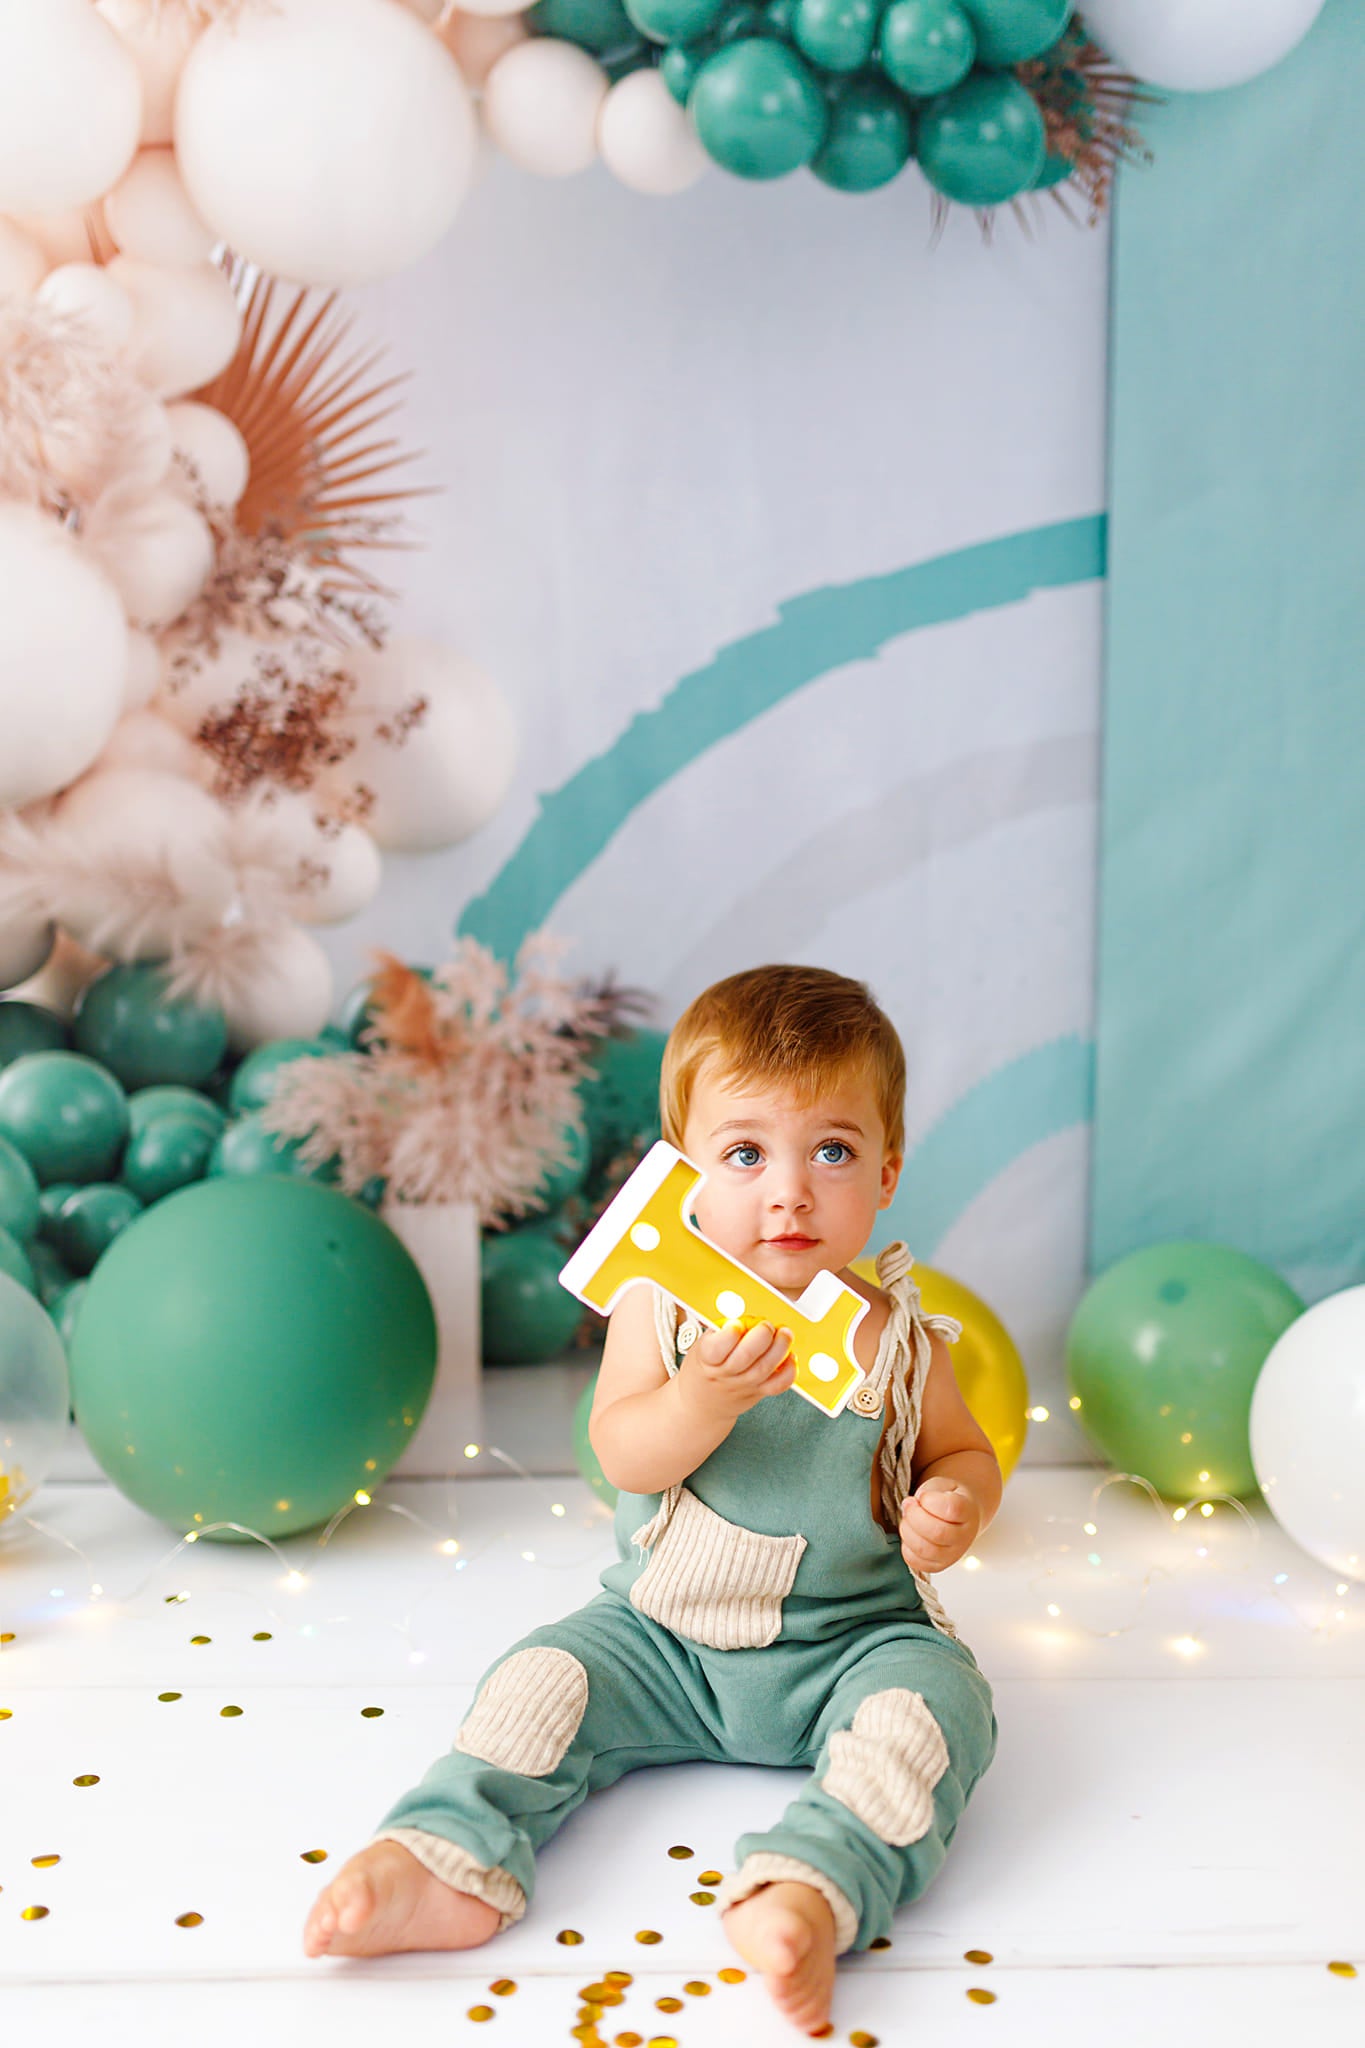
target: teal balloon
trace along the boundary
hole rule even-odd
[[[675,101],[682,106],[686,105],[701,66],[713,52],[713,43],[706,41],[688,44],[672,44],[662,52],[659,64],[660,75]]]
[[[836,189],[849,192],[865,192],[883,186],[898,174],[910,157],[913,144],[913,118],[905,99],[887,83],[871,77],[852,81],[831,96],[830,128],[825,144],[810,166],[815,176]]]
[[[232,1116],[263,1108],[272,1097],[281,1070],[299,1060],[329,1056],[334,1049],[318,1040],[293,1037],[271,1041],[255,1049],[245,1057],[232,1076],[227,1097]]]
[[[583,1187],[591,1162],[591,1148],[586,1128],[582,1126],[567,1126],[564,1133],[569,1152],[565,1162],[542,1177],[535,1191],[534,1202],[541,1211],[555,1211]]]
[[[687,105],[699,138],[710,156],[733,174],[755,180],[776,179],[810,162],[823,144],[828,125],[828,107],[814,75],[798,54],[779,41],[766,36],[742,39],[718,51],[701,67]]]
[[[797,0],[791,29],[796,46],[807,59],[822,70],[838,74],[852,73],[866,66],[876,40],[881,9],[879,0]]]
[[[15,998],[0,1000],[0,1069],[27,1053],[65,1049],[69,1042],[68,1028],[61,1018],[45,1007]]]
[[[312,1167],[300,1158],[301,1140],[281,1136],[266,1129],[260,1111],[251,1111],[229,1123],[216,1141],[209,1157],[207,1172],[209,1177],[287,1176],[325,1181],[335,1179],[336,1167],[332,1161],[321,1167]]]
[[[88,984],[79,997],[71,1033],[75,1049],[99,1061],[129,1090],[157,1084],[196,1085],[208,1079],[220,1065],[227,1047],[227,1025],[222,1010],[184,998],[170,999],[166,996],[167,975],[161,966],[150,963],[112,965]]]
[[[0,1275],[4,1275],[15,1281],[29,1293],[36,1295],[39,1290],[38,1278],[33,1264],[24,1246],[5,1229],[0,1228]]]
[[[93,1181],[112,1177],[129,1131],[128,1101],[120,1084],[106,1069],[85,1055],[54,1050],[22,1055],[0,1073],[0,1136],[6,1137],[24,1154],[41,1184],[59,1180]]]
[[[27,1159],[9,1139],[0,1137],[0,1225],[20,1242],[26,1242],[36,1236],[41,1220],[41,1199],[38,1181]]]
[[[135,1136],[148,1124],[168,1114],[199,1122],[216,1137],[225,1127],[228,1119],[225,1111],[206,1094],[181,1086],[155,1086],[136,1091],[129,1098],[130,1135]]]
[[[487,1238],[483,1242],[481,1304],[484,1360],[496,1364],[534,1363],[555,1357],[570,1345],[584,1312],[575,1298],[559,1285],[558,1275],[566,1260],[563,1250],[544,1235],[530,1230],[509,1232]]]
[[[141,1205],[147,1206],[204,1177],[218,1139],[215,1131],[197,1118],[170,1112],[144,1123],[129,1139],[120,1170],[120,1181],[135,1195]]]
[[[626,0],[626,11],[636,30],[652,42],[669,44],[690,42],[709,33],[717,24],[726,10],[727,0]]]
[[[595,1373],[575,1405],[572,1421],[572,1441],[576,1464],[581,1475],[597,1495],[609,1506],[614,1508],[618,1497],[618,1490],[606,1479],[590,1440],[589,1423],[597,1379]]]
[[[137,1505],[182,1531],[231,1520],[273,1538],[318,1526],[362,1489],[372,1492],[398,1458],[420,1420],[434,1377],[437,1335],[430,1299],[415,1263],[388,1226],[336,1191],[302,1181],[264,1177],[205,1181],[168,1198],[147,1212],[110,1247],[88,1284],[72,1344],[72,1391],[77,1421],[105,1474]]]
[[[1046,156],[1046,136],[1042,113],[1032,95],[1012,77],[977,71],[957,87],[925,108],[918,123],[917,156],[926,178],[949,199],[984,209],[1004,203],[1033,186]]]
[[[977,62],[989,67],[1007,67],[1039,57],[1059,40],[1073,12],[1073,0],[960,0],[965,12],[969,15],[976,31]]]
[[[1074,175],[1075,165],[1066,157],[1049,153],[1045,158],[1043,167],[1035,180],[1033,189],[1039,191],[1050,190],[1063,183]]]
[[[61,1211],[67,1199],[78,1190],[78,1184],[71,1182],[54,1182],[43,1188],[40,1194],[40,1215],[39,1232],[42,1239],[49,1240],[53,1237]]]
[[[1068,1375],[1077,1418],[1107,1458],[1120,1469],[1140,1474],[1162,1495],[1183,1498],[1216,1491],[1241,1496],[1256,1491],[1249,1441],[1249,1413],[1255,1381],[1274,1342],[1303,1311],[1303,1301],[1273,1271],[1233,1249],[1201,1242],[1177,1242],[1145,1248],[1119,1261],[1091,1285],[1076,1311],[1065,1345]]]
[[[322,1027],[317,1035],[318,1043],[324,1046],[330,1051],[344,1051],[352,1048],[349,1034],[336,1024],[327,1024]]]
[[[765,31],[784,40],[792,40],[799,0],[768,0],[762,9]]]
[[[68,1277],[68,1283],[50,1297],[44,1297],[48,1312],[65,1349],[69,1353],[73,1342],[77,1318],[88,1288],[88,1280],[82,1279],[72,1281]]]
[[[74,1277],[51,1243],[38,1239],[24,1247],[35,1277],[36,1293],[43,1304],[49,1307],[62,1290],[72,1283]]]
[[[665,1033],[641,1029],[619,1038],[609,1038],[598,1044],[578,1093],[589,1138],[594,1171],[603,1168],[638,1140],[658,1137],[660,1125],[659,1088]]]
[[[774,29],[767,7],[758,0],[738,0],[738,4],[731,5],[711,40],[711,52],[737,41],[774,35]]]
[[[636,37],[631,41],[601,56],[599,61],[611,85],[641,69],[653,67],[658,45],[644,38]]]
[[[620,0],[537,0],[524,17],[532,34],[569,41],[599,56],[628,42],[634,35],[633,25]]]
[[[914,97],[931,97],[949,90],[967,77],[976,57],[976,37],[971,21],[955,0],[892,0],[881,21],[878,56],[882,68],[899,88]]]
[[[51,1243],[71,1274],[79,1277],[90,1273],[118,1234],[143,1213],[143,1206],[131,1189],[116,1183],[96,1183],[79,1188],[65,1200],[51,1234]]]

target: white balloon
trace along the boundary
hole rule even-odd
[[[92,772],[97,774],[112,768],[150,769],[162,773],[180,776],[203,785],[209,764],[205,755],[184,733],[154,712],[144,708],[126,712],[117,725]]]
[[[197,215],[185,193],[171,148],[151,147],[140,150],[120,181],[105,198],[105,217],[109,230],[121,253],[156,265],[197,264],[209,260],[216,238]]]
[[[676,101],[656,68],[643,68],[620,79],[608,92],[597,119],[597,144],[604,164],[624,184],[642,193],[661,196],[677,193],[696,183],[711,163],[684,108]]]
[[[134,307],[134,328],[129,354],[136,374],[149,389],[162,398],[178,397],[214,379],[232,359],[241,336],[242,313],[225,274],[210,263],[167,266],[120,255],[107,264],[107,272],[128,292]]]
[[[333,1000],[334,980],[330,961],[317,940],[294,924],[282,924],[260,935],[259,968],[248,987],[228,990],[223,1001],[231,1047],[243,1052],[280,1037],[314,1038],[328,1020]]]
[[[165,957],[175,940],[201,936],[220,922],[234,895],[235,879],[225,857],[225,813],[207,792],[183,776],[151,768],[99,767],[73,785],[54,807],[53,822],[62,832],[77,834],[82,854],[94,864],[99,878],[65,898],[59,908],[60,924],[84,944],[95,943],[108,902],[107,872],[131,860],[157,863],[172,885],[167,902],[144,916],[131,956],[143,959]]]
[[[368,833],[353,825],[325,829],[317,823],[314,803],[308,796],[290,791],[258,790],[229,814],[229,848],[245,893],[250,894],[253,872],[264,870],[268,886],[290,917],[308,925],[343,922],[368,906],[378,892],[383,874],[379,851]]]
[[[216,635],[216,652],[205,645],[191,646],[173,632],[163,643],[163,681],[154,701],[157,712],[188,734],[193,734],[207,716],[227,710],[244,686],[264,679],[263,664],[271,658],[271,645],[232,628],[221,628]]]
[[[18,920],[9,917],[0,927],[0,990],[10,990],[16,984],[25,982],[41,970],[52,954],[56,938],[56,927],[50,920],[41,917]]]
[[[46,256],[32,236],[10,220],[0,219],[0,296],[29,296],[36,290],[48,267]]]
[[[181,68],[200,27],[184,6],[172,4],[172,0],[96,0],[97,10],[121,38],[140,74],[142,92],[141,141],[145,144],[164,144],[172,139],[175,90]]]
[[[0,666],[0,807],[22,806],[60,790],[88,767],[105,745],[123,706],[129,656],[127,622],[118,592],[90,555],[53,520],[18,502],[0,505]]]
[[[1305,36],[1321,11],[1325,0],[1086,0],[1082,17],[1092,37],[1123,68],[1145,81],[1173,91],[1212,91],[1244,83],[1279,63]]]
[[[141,117],[141,85],[136,65],[117,36],[86,0],[5,0],[0,9],[0,209],[8,212],[76,208],[100,198],[119,177],[136,149]]]
[[[479,16],[487,18],[505,17],[520,13],[525,5],[525,0],[464,0],[460,12],[470,16]]]
[[[220,410],[198,401],[180,400],[167,407],[174,451],[191,465],[210,502],[230,509],[238,503],[248,481],[250,461],[248,446],[237,425]]]
[[[86,543],[121,594],[131,622],[149,630],[164,627],[180,617],[207,582],[216,558],[213,535],[204,517],[172,489],[158,488],[129,504],[119,504],[107,513],[98,506],[88,525]]]
[[[451,56],[414,14],[388,0],[271,0],[271,4],[209,27],[192,50],[182,73],[176,104],[176,146],[181,176],[196,212],[241,256],[278,276],[306,284],[357,285],[405,269],[427,253],[445,235],[466,189],[473,161],[475,126],[468,90]]]
[[[487,130],[500,150],[521,167],[542,176],[559,177],[574,174],[590,166],[597,153],[596,124],[609,84],[605,70],[587,52],[566,41],[547,37],[523,41],[500,58],[489,73],[484,87],[483,114]]]
[[[13,223],[39,247],[45,260],[45,269],[67,263],[82,263],[92,261],[96,253],[92,238],[103,222],[102,203],[87,209],[12,214]]]
[[[1253,1469],[1269,1509],[1292,1539],[1331,1570],[1365,1582],[1365,1286],[1355,1286],[1319,1302],[1290,1325],[1273,1346],[1255,1383],[1250,1412],[1250,1444]]]
[[[8,991],[10,998],[34,1003],[50,1009],[62,1017],[70,1018],[85,987],[110,964],[108,956],[87,949],[59,927],[56,933],[56,941],[49,958],[33,977]]]
[[[351,662],[359,686],[351,709],[355,729],[366,734],[345,764],[345,776],[373,791],[376,803],[365,821],[381,848],[408,853],[431,851],[467,838],[492,816],[511,782],[517,750],[515,726],[509,707],[491,680],[477,666],[439,644],[416,639],[394,639],[382,651],[362,650]],[[427,699],[426,714],[400,745],[387,744],[372,736],[376,717],[387,716],[419,697]]]
[[[454,57],[468,84],[475,89],[483,87],[494,64],[511,49],[528,39],[528,31],[519,15],[480,15],[457,12],[439,32],[441,39]]]
[[[91,263],[71,263],[50,270],[37,289],[37,300],[56,311],[79,318],[111,354],[121,353],[131,338],[134,318],[132,303],[126,291],[101,267]]]
[[[140,630],[132,629],[129,633],[129,660],[124,702],[124,713],[141,710],[149,704],[161,683],[162,665],[160,652],[154,639]]]

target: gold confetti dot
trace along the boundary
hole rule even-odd
[[[666,2013],[674,2013],[683,2009],[683,2000],[669,1995],[656,1999],[655,2003],[657,2009]]]
[[[669,1848],[667,1853],[671,1859],[682,1860],[691,1858],[695,1852],[689,1847],[682,1845],[676,1845]]]
[[[1328,1962],[1327,1968],[1330,1973],[1346,1978],[1355,1978],[1357,1974],[1356,1966],[1348,1961],[1336,1960]]]
[[[301,1852],[301,1860],[311,1864],[317,1864],[327,1860],[328,1852],[324,1849],[313,1849],[306,1852]]]
[[[889,1938],[883,1937],[877,1937],[868,1945],[870,1951],[881,1951],[890,1949],[892,1944]]]
[[[971,1987],[966,1994],[967,1998],[972,2002],[983,2005],[996,2002],[996,1994],[991,1991],[977,1987]]]
[[[36,1921],[48,1916],[49,1909],[41,1905],[34,1905],[23,1909],[20,1917],[26,1921]]]
[[[709,1995],[711,1987],[707,1982],[700,1980],[691,1980],[684,1984],[684,1992],[692,1996],[704,1996]]]
[[[272,1632],[258,1632],[253,1635],[252,1640],[259,1642],[273,1640]]]
[[[98,1784],[100,1780],[98,1774],[82,1774],[73,1779],[73,1785],[80,1787],[88,1787]]]
[[[878,2048],[879,2038],[870,2032],[859,2029],[851,2032],[849,2037],[851,2048]]]
[[[705,1886],[718,1885],[722,1880],[722,1873],[717,1870],[706,1870],[699,1873],[699,1882]]]
[[[468,2017],[471,2021],[480,2022],[491,2020],[494,2016],[494,2009],[490,2006],[479,2004],[468,2009]]]
[[[650,2038],[646,2048],[679,2048],[675,2037],[660,2035]]]
[[[382,1716],[385,1710],[380,1707],[371,1706],[360,1710],[362,1718],[377,1718]]]
[[[985,1966],[993,1962],[993,1953],[978,1949],[965,1951],[963,1959],[974,1965]]]
[[[635,1938],[638,1943],[645,1945],[652,1945],[660,1943],[663,1937],[658,1931],[646,1929],[637,1932]]]
[[[716,1894],[708,1890],[701,1890],[689,1894],[690,1901],[700,1906],[709,1906],[715,1902]]]
[[[220,1716],[226,1718],[240,1717],[244,1711],[240,1706],[234,1705],[228,1705],[220,1710]]]
[[[188,1912],[176,1917],[175,1924],[180,1927],[189,1928],[197,1927],[203,1924],[203,1916],[196,1912]]]
[[[170,1595],[164,1596],[164,1604],[181,1604],[188,1600],[189,1596],[187,1592],[181,1591]]]
[[[0,1709],[0,1721],[6,1721],[13,1717],[13,1711],[8,1709]]]
[[[490,1984],[489,1988],[492,1993],[500,1997],[509,1996],[517,1990],[517,1981],[505,1978],[494,1981]]]
[[[0,1646],[11,1644],[16,1640],[16,1636],[14,1632],[0,1632]]]
[[[835,2031],[832,2023],[827,2023],[822,2027],[814,2030],[808,2038],[823,2039],[832,2037]]]
[[[59,1854],[45,1854],[30,1859],[34,1868],[44,1869],[53,1867],[59,1863],[61,1859]]]
[[[559,1932],[556,1937],[558,1943],[568,1946],[580,1945],[585,1937],[579,1932],[572,1929],[566,1929]]]
[[[592,1983],[582,1988],[579,1995],[582,1999],[595,2006],[594,2017],[600,2017],[602,2007],[621,2005],[623,2001],[623,1992],[606,1981]]]
[[[578,2010],[577,2018],[580,2023],[586,2024],[591,2023],[594,2027],[597,2020],[601,2018],[603,2008],[595,2002],[588,2002],[581,2005]]]
[[[718,1972],[719,1980],[727,1984],[733,1985],[745,1982],[747,1973],[740,1969],[733,1967],[725,1967]]]
[[[615,1970],[606,1972],[603,1981],[616,1988],[622,1988],[630,1985],[634,1980],[632,1974],[621,1970]]]
[[[199,1646],[210,1644],[212,1639],[204,1635],[199,1635],[191,1638],[190,1641],[192,1645]]]
[[[615,2038],[616,2048],[643,2048],[643,2037],[635,2032],[627,2031],[618,2034]]]

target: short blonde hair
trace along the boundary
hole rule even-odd
[[[872,1085],[889,1153],[900,1154],[904,1141],[905,1058],[898,1034],[863,983],[824,969],[794,965],[767,965],[736,974],[711,986],[695,999],[675,1025],[662,1056],[661,1114],[663,1134],[679,1148],[697,1075],[708,1059],[716,1062],[719,1079],[788,1090],[808,1102],[848,1075],[866,1076]]]

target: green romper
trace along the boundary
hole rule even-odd
[[[833,1910],[839,1952],[887,1936],[895,1909],[921,1895],[940,1865],[969,1795],[995,1753],[996,1729],[989,1686],[943,1612],[929,1579],[913,1576],[902,1557],[894,1525],[907,1492],[932,1327],[955,1338],[958,1325],[922,1315],[906,1248],[894,1244],[878,1258],[878,1277],[893,1303],[872,1374],[835,1421],[793,1392],[759,1401],[685,1483],[660,1496],[621,1495],[615,1515],[619,1560],[602,1574],[603,1592],[585,1607],[527,1636],[487,1672],[452,1748],[389,1813],[376,1839],[397,1839],[441,1879],[519,1919],[533,1891],[535,1853],[588,1794],[635,1768],[694,1760],[804,1767],[812,1776],[773,1829],[743,1836],[718,1899],[723,1910],[767,1882],[791,1877],[818,1888]],[[657,1304],[662,1356],[671,1373],[698,1332],[662,1294]],[[873,1521],[869,1495],[890,1391],[892,1419],[879,1455],[886,1528]]]

